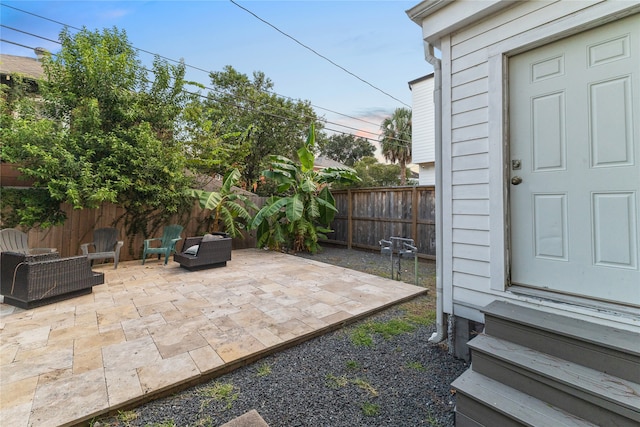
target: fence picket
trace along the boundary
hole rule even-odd
[[[418,257],[435,259],[435,192],[433,186],[418,186],[416,187],[389,187],[337,190],[332,190],[338,210],[331,227],[335,231],[329,234],[325,242],[349,247],[375,250],[379,249],[379,240],[393,236],[412,238],[418,247]],[[90,241],[95,228],[112,226],[113,222],[123,214],[123,208],[106,202],[98,209],[75,210],[69,205],[62,205],[62,209],[67,212],[68,218],[63,226],[43,230],[33,229],[28,231],[30,247],[56,247],[62,256],[78,256],[80,244]],[[123,227],[120,227],[125,244],[121,254],[121,261],[137,259],[141,257],[144,237],[140,235],[125,237]],[[202,234],[198,229],[199,223],[208,213],[203,210],[195,203],[192,214],[186,224],[182,236],[187,237]],[[245,239],[233,239],[233,249],[256,247],[255,232],[245,233]],[[259,207],[266,199],[255,196],[253,200]]]

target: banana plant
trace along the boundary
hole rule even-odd
[[[319,247],[317,242],[321,238],[326,238],[326,234],[332,231],[329,227],[336,214],[335,200],[330,190],[330,183],[360,181],[352,168],[327,168],[320,170],[314,170],[315,158],[313,151],[315,144],[315,126],[311,125],[306,142],[297,152],[299,164],[284,156],[275,155],[269,156],[270,169],[262,172],[264,177],[274,180],[278,185],[277,190],[279,195],[270,197],[254,217],[249,228],[257,230],[257,243],[259,247],[267,246],[272,249],[282,250],[305,251],[315,253]]]
[[[239,182],[241,175],[237,169],[233,169],[223,180],[223,183],[219,191],[214,192],[192,189],[188,190],[188,195],[197,199],[201,208],[210,210],[213,223],[213,231],[221,231],[225,232],[232,237],[238,237],[242,236],[241,231],[252,221],[253,216],[248,210],[258,211],[259,207],[246,196],[235,192],[233,187]]]

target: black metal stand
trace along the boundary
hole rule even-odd
[[[397,259],[396,280],[401,280],[401,258],[414,258],[415,266],[415,270],[414,274],[416,287],[418,284],[418,265],[417,248],[414,243],[414,239],[391,236],[388,240],[383,239],[379,241],[381,248],[381,254],[390,254],[391,270],[391,278],[394,279],[394,253],[397,253]]]

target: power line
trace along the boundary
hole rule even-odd
[[[245,111],[250,110],[258,113],[287,121],[297,121],[298,123],[302,123],[297,119],[283,116],[262,110],[258,107],[271,106],[268,104],[263,104],[255,107],[224,101],[220,99],[216,99],[216,102],[226,105],[228,105],[243,109]],[[358,132],[362,132],[374,135],[378,135],[376,133],[333,122],[324,119],[324,123],[330,124],[354,130]],[[0,42],[4,42],[32,50],[35,48],[8,40],[0,38]],[[183,92],[190,95],[199,96],[197,97],[208,99],[209,95],[189,91],[184,88]],[[236,99],[243,101],[249,101],[248,99],[240,97],[236,95],[231,95]],[[221,93],[219,90],[205,86],[205,89],[209,89],[213,92]],[[352,135],[348,133],[327,128],[325,129],[341,133],[347,135]],[[153,71],[145,67],[141,67],[148,73],[153,73]],[[44,38],[34,34],[26,33],[35,37]],[[364,139],[371,140],[370,138],[360,137]],[[59,44],[59,41],[53,41]],[[310,117],[301,117],[304,119]],[[54,56],[58,55],[52,54]]]
[[[29,49],[34,49],[29,46],[23,45],[23,44],[11,41],[0,38],[0,42],[3,42],[21,47]]]
[[[8,29],[17,32],[42,39],[50,42],[60,44],[60,41],[51,39],[41,36],[25,31],[21,30],[2,24],[0,24],[0,27]]]
[[[209,71],[189,65],[181,61],[174,60],[170,58],[132,46],[135,50],[153,55],[164,60],[182,64],[186,67],[192,68],[209,73]],[[41,19],[47,20],[63,26],[81,31],[79,28],[56,21],[49,18],[26,11],[15,7],[2,4],[2,6],[8,7],[17,11],[35,16]],[[8,29],[34,37],[52,42],[58,44],[62,43],[57,40],[53,40],[39,35],[0,24],[0,26]],[[377,135],[377,133],[357,128],[326,120],[323,123],[334,125],[372,135]],[[295,119],[270,113],[251,107],[252,111],[289,121]],[[312,106],[330,111],[334,113],[370,124],[376,126],[377,124],[361,119],[310,104]],[[338,132],[344,135],[351,135],[355,137],[378,142],[378,140],[361,136],[357,136],[350,133],[324,127],[329,131]],[[33,48],[19,43],[3,39],[0,39],[1,42],[5,42],[25,48],[34,50]],[[264,92],[289,99],[294,100],[294,98],[284,96],[274,92],[265,90]],[[220,90],[202,85],[204,88],[217,93],[221,93]],[[409,143],[411,142],[392,137],[400,143]],[[245,110],[249,107],[236,104],[232,104]],[[247,99],[234,95],[233,96],[241,100],[248,101]],[[143,67],[146,72],[153,73],[153,71]],[[186,93],[193,94],[195,93],[184,90]],[[205,95],[197,94],[201,97],[208,97]],[[217,102],[226,103],[218,99]]]
[[[0,5],[53,23],[79,31],[82,29],[68,24],[67,24],[12,6],[1,4]],[[379,124],[373,123],[364,119],[352,116],[310,103],[310,105],[314,108],[326,111],[351,119],[375,126],[379,126]],[[181,63],[181,61],[166,57],[165,56],[132,46],[135,50],[175,63]],[[60,45],[60,42],[56,40],[52,40],[42,36],[33,35],[33,34],[7,27],[5,27],[10,29],[37,37],[44,40],[51,41]],[[209,74],[211,71],[185,63],[185,66],[191,69]],[[265,90],[264,92],[270,93],[288,99],[295,101],[295,98],[279,94],[277,92]],[[388,95],[405,105],[408,105],[390,95]],[[366,83],[375,88],[376,87],[367,82]]]
[[[258,107],[267,106],[271,106],[268,104],[264,104],[256,106],[242,105],[236,102],[226,101],[216,98],[216,102],[225,105],[235,107],[248,111],[253,111],[265,115],[287,121],[295,121],[298,123],[302,123],[299,118],[287,117],[262,110]],[[356,135],[340,130],[334,129],[324,126],[324,124],[330,124],[354,130],[358,132],[374,135],[378,135],[376,133],[329,121],[319,119],[323,124],[323,128],[329,131],[351,136],[373,142],[379,142],[379,140],[364,136]],[[204,94],[197,92],[193,92],[183,89],[182,92],[186,94],[206,99],[210,98],[210,94]],[[3,42],[15,45],[28,49],[33,50],[33,47],[8,40],[0,38],[0,42]],[[412,142],[396,138],[389,138],[402,143],[410,143]],[[249,101],[248,99],[233,95],[235,99],[243,101]],[[153,73],[153,70],[142,67],[145,72]],[[205,87],[205,88],[218,93],[217,89]],[[55,53],[51,56],[57,56]],[[302,116],[303,119],[308,117]],[[396,145],[401,146],[401,144]]]
[[[295,42],[306,49],[347,73],[366,84],[378,91],[393,99],[410,108],[411,106],[367,81],[340,65],[301,42],[292,36],[279,29],[279,28],[267,21],[248,9],[240,5],[233,0],[230,0],[230,2],[253,16],[257,19],[264,23]]]

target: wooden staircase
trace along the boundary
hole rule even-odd
[[[485,307],[485,332],[468,342],[472,355],[472,366],[452,384],[456,391],[456,427],[475,426],[640,426],[640,334],[500,301],[496,301]]]

